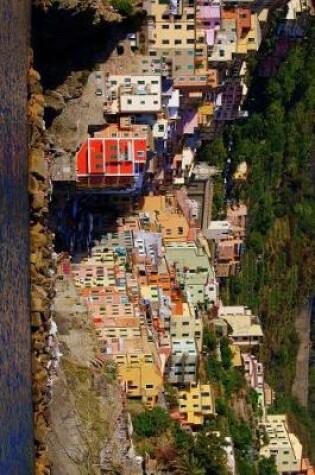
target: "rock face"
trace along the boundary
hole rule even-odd
[[[31,67],[28,76],[29,93],[28,112],[30,141],[29,160],[29,192],[31,212],[30,217],[30,229],[31,249],[30,262],[31,284],[31,316],[32,338],[32,375],[33,379],[32,390],[34,421],[34,438],[36,462],[35,475],[49,475],[51,471],[45,442],[50,420],[48,407],[50,402],[50,378],[51,358],[50,337],[51,303],[53,295],[54,283],[53,275],[55,271],[51,256],[53,248],[52,241],[52,236],[47,226],[48,201],[50,188],[48,174],[48,162],[45,156],[47,145],[43,122],[45,102],[40,83],[40,75]]]

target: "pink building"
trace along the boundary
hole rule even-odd
[[[240,234],[245,234],[247,217],[247,211],[248,213],[247,206],[243,203],[236,205],[229,204],[227,207],[227,221],[234,227],[243,229],[243,233],[240,230]]]
[[[243,363],[244,363],[245,374],[245,378],[250,386],[254,389],[263,391],[264,387],[264,377],[263,364],[258,362],[256,358],[251,354],[242,354]]]
[[[206,41],[208,46],[213,46],[215,42],[215,32],[220,29],[221,21],[221,11],[220,6],[212,6],[206,5],[202,0],[198,0],[197,4],[196,23],[199,28],[204,30],[206,37]]]

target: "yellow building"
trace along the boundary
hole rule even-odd
[[[194,1],[185,2],[182,0],[145,0],[144,7],[147,13],[147,52],[154,62],[162,58],[163,67],[172,72],[172,76],[190,74],[194,72],[195,66],[195,42],[196,38],[195,13]]]
[[[168,50],[194,48],[195,40],[195,10],[194,6],[184,6],[182,0],[176,1],[176,10],[173,11],[171,2],[163,2],[160,0],[151,0],[148,13],[149,19],[153,18],[154,28],[150,29],[150,21],[148,26],[149,36],[149,51],[159,49]]]
[[[237,54],[247,54],[254,51],[258,50],[261,43],[262,38],[260,25],[259,23],[257,14],[251,14],[251,28],[242,37],[238,36],[237,43]]]
[[[157,215],[156,220],[159,232],[161,232],[164,242],[175,242],[182,241],[186,242],[188,237],[189,231],[189,226],[186,218],[182,215],[175,213],[161,213]]]
[[[139,204],[138,206],[140,211],[148,213],[159,212],[164,212],[166,208],[166,201],[165,196],[159,195],[157,196],[145,196],[140,198]]]
[[[126,390],[127,397],[132,398],[140,398],[149,407],[153,407],[156,403],[163,386],[163,378],[160,369],[159,363],[153,355],[148,342],[143,337],[128,337],[126,338],[114,338],[108,339],[106,346],[106,352],[107,356],[115,361],[118,367],[119,375]]]
[[[191,384],[188,390],[179,391],[178,396],[179,412],[183,417],[182,422],[193,425],[203,425],[205,418],[215,415],[215,405],[212,387],[208,384]]]

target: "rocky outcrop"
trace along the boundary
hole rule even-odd
[[[51,343],[51,304],[54,293],[54,262],[52,258],[53,237],[47,226],[48,206],[50,189],[48,173],[48,162],[45,156],[47,147],[43,122],[45,102],[41,87],[39,74],[31,67],[28,76],[29,91],[28,114],[30,139],[29,162],[30,229],[31,250],[30,261],[31,285],[31,316],[32,338],[32,392],[34,423],[34,439],[36,460],[35,475],[47,475],[51,473],[50,464],[46,447],[46,437],[50,422],[49,408],[50,400],[50,381],[52,364]]]
[[[120,17],[115,11],[108,1],[104,0],[34,0],[33,2],[34,6],[46,12],[50,9],[63,10],[73,12],[81,13],[88,12],[93,15],[93,23],[97,24],[103,20],[112,21],[119,19]]]

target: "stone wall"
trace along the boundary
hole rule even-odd
[[[50,189],[48,174],[49,165],[45,155],[47,144],[44,127],[44,101],[39,74],[31,67],[28,74],[29,97],[28,108],[29,134],[29,186],[30,208],[30,231],[31,247],[30,262],[31,284],[31,318],[32,340],[32,394],[34,419],[35,469],[35,475],[44,475],[50,474],[50,463],[47,453],[45,441],[50,421],[49,409],[50,397],[50,374],[52,369],[51,340],[51,304],[55,293],[54,284],[55,264],[52,258],[53,244],[53,237],[47,226]]]

